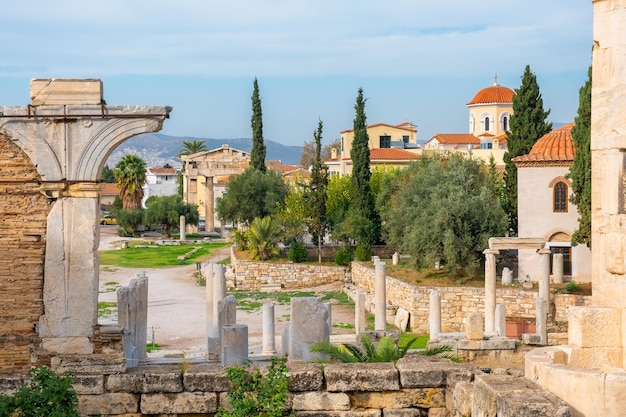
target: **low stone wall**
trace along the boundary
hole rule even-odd
[[[515,417],[530,415],[552,417],[569,415],[567,405],[542,388],[526,379],[505,375],[486,375],[473,365],[453,363],[447,360],[410,354],[396,363],[308,364],[289,363],[289,407],[298,417],[391,417],[420,416],[437,417],[486,416]],[[84,373],[77,369],[73,385],[79,396],[79,412],[83,415],[138,417],[160,415],[211,416],[220,408],[228,407],[227,393],[231,387],[224,368],[219,365],[207,364],[177,365],[173,364],[140,368],[120,373]],[[25,379],[5,377],[0,379],[0,389],[3,394],[12,394]]]
[[[430,292],[434,290],[440,292],[441,306],[442,330],[446,332],[453,331],[464,331],[463,322],[469,312],[484,312],[484,288],[470,287],[450,287],[416,286],[395,278],[387,276],[386,289],[387,303],[404,309],[410,312],[410,328],[417,333],[429,333],[429,302]],[[514,288],[498,288],[496,292],[496,303],[506,305],[507,317],[526,318],[534,321],[535,315],[537,291]],[[352,262],[352,282],[359,291],[363,291],[373,294],[374,290],[375,274],[373,266],[369,263],[361,262]],[[566,294],[554,294],[552,309],[556,321],[567,321],[566,308],[573,305],[591,305],[591,296],[577,296]]]
[[[281,284],[282,288],[289,289],[293,289],[317,286],[333,282],[344,281],[347,268],[339,266],[326,266],[313,264],[283,263],[253,261],[238,259],[233,248],[231,248],[231,263],[233,267],[235,275],[235,288],[241,290],[260,290],[262,284]]]

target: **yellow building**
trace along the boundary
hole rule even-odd
[[[417,143],[417,126],[407,122],[395,125],[380,123],[366,126],[369,139],[368,146],[370,150],[370,167],[383,166],[402,167],[419,158],[419,147]],[[341,150],[333,150],[331,159],[324,161],[328,168],[329,175],[342,175],[351,174],[352,162],[350,154],[354,137],[354,129],[341,131]]]

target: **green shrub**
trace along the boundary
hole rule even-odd
[[[358,261],[369,261],[371,258],[372,254],[370,245],[364,242],[359,242],[357,245],[355,252],[355,256]]]
[[[288,404],[289,395],[288,386],[288,371],[285,358],[272,357],[271,364],[264,372],[260,367],[240,366],[235,366],[225,369],[232,387],[228,394],[228,411],[220,408],[217,413],[216,417],[249,417],[253,416],[274,417],[281,417],[285,408]]]
[[[576,292],[581,290],[582,289],[574,280],[570,280],[572,281],[569,281],[565,288],[567,292]]]
[[[306,261],[308,257],[307,251],[305,246],[302,242],[296,241],[290,245],[287,256],[289,260],[295,263],[300,263]]]
[[[351,249],[346,246],[341,246],[338,250],[335,256],[335,263],[341,266],[345,266],[349,265],[352,260],[352,255],[350,250]]]
[[[78,408],[78,397],[71,384],[73,375],[67,371],[63,376],[59,376],[44,366],[38,366],[31,369],[29,373],[31,380],[28,384],[24,384],[13,396],[0,396],[0,415],[18,417],[79,417]]]

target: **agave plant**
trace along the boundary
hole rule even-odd
[[[405,356],[408,351],[418,339],[416,338],[410,339],[406,345],[399,348],[393,338],[386,336],[382,337],[377,345],[372,341],[371,337],[366,334],[362,334],[360,339],[363,348],[347,343],[336,345],[329,342],[317,342],[311,345],[310,350],[312,352],[327,354],[331,359],[344,363],[385,362],[395,362],[399,359]],[[426,356],[438,356],[446,358],[456,362],[461,362],[460,358],[452,353],[452,348],[449,346],[439,346],[435,348],[419,351],[419,354]]]

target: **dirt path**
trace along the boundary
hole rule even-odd
[[[125,286],[139,273],[144,272],[149,278],[148,303],[148,342],[153,341],[161,346],[161,350],[150,354],[151,357],[176,356],[184,355],[185,358],[199,358],[206,355],[206,316],[205,287],[199,286],[194,275],[196,269],[195,264],[166,268],[137,269],[105,266],[100,268],[99,287],[99,302],[116,302],[115,288]],[[237,309],[237,322],[247,324],[249,335],[249,350],[251,355],[258,355],[262,349],[262,314],[260,309],[249,312]],[[290,305],[275,304],[276,349],[280,351],[281,345],[281,334],[290,317]],[[116,226],[101,227],[100,249],[108,250],[118,248],[122,239],[116,235]],[[354,324],[354,309],[348,306],[334,305],[332,311],[333,324]],[[301,289],[297,291],[330,292],[341,292],[343,283],[333,283],[321,287]],[[224,259],[229,255],[229,249],[223,249],[214,255],[213,261]],[[333,334],[341,335],[354,334],[354,330],[334,327]],[[100,323],[117,323],[116,313],[99,319]]]

